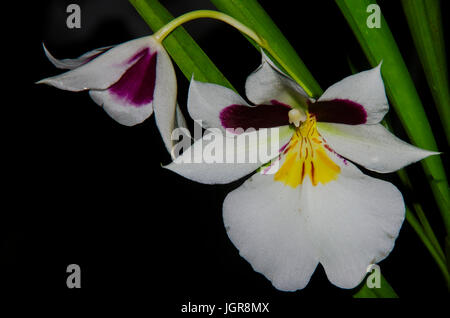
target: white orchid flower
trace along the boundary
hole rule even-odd
[[[253,106],[229,89],[213,84],[191,81],[188,100],[188,109],[193,119],[201,119],[205,128],[216,127],[222,129],[255,127],[256,133],[269,127],[279,127],[281,147],[272,162],[278,162],[280,167],[274,174],[255,173],[238,188],[227,195],[223,205],[223,221],[229,237],[240,253],[256,271],[268,278],[276,288],[287,292],[305,288],[319,263],[323,266],[329,281],[340,288],[354,288],[364,279],[368,267],[383,260],[392,250],[405,216],[405,209],[402,195],[393,184],[363,174],[352,162],[374,171],[382,173],[391,172],[436,153],[417,148],[397,138],[379,123],[388,111],[388,103],[380,70],[381,66],[348,77],[328,88],[317,101],[309,99],[302,88],[273,65],[264,55],[262,64],[246,81],[246,93]],[[187,163],[184,153],[165,167],[193,181],[211,184],[231,182],[254,172],[262,163]],[[200,143],[209,144],[217,141],[206,139],[208,135],[204,139],[197,140],[191,148]],[[257,144],[250,144],[244,151],[257,152]]]
[[[48,84],[64,90],[77,92],[87,90],[94,101],[99,105],[115,120],[121,124],[128,126],[132,126],[142,122],[155,112],[156,122],[166,146],[170,152],[172,148],[171,134],[176,124],[176,118],[182,115],[176,107],[177,86],[175,74],[171,60],[162,45],[152,36],[147,36],[112,47],[106,47],[94,50],[83,55],[76,59],[57,60],[44,48],[46,54],[50,61],[58,68],[71,70],[63,74],[43,79],[37,83]]]

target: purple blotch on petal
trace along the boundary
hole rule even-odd
[[[289,111],[292,107],[290,105],[286,104],[274,99],[273,99],[270,101],[272,105],[281,106],[288,107],[289,109]]]
[[[127,63],[135,63],[129,68],[128,68],[118,81],[109,87],[109,91],[114,95],[119,98],[126,101],[133,106],[138,107],[149,103],[153,100],[153,96],[155,87],[156,74],[157,52],[151,53],[149,48],[145,48],[132,57]]]
[[[363,106],[357,103],[350,100],[344,99],[332,99],[334,100],[314,102],[309,105],[309,112],[315,115],[317,121],[322,122],[339,123],[351,125],[355,125],[362,124],[366,123],[367,119],[367,113]]]
[[[287,105],[279,103],[272,103],[272,105],[260,105],[253,107],[234,104],[224,108],[220,113],[219,118],[220,116],[221,123],[224,128],[241,128],[245,130],[249,128],[253,128],[255,129],[277,127],[287,125],[289,124],[289,120],[288,113],[291,107]]]

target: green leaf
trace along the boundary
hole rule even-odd
[[[214,83],[233,89],[232,85],[224,76],[204,52],[186,31],[181,27],[177,27],[162,43],[170,55],[189,81],[194,73],[195,79],[199,81]],[[154,32],[158,30],[170,21],[173,20],[173,16],[169,13],[165,7],[161,5],[159,1],[155,0],[128,0],[134,6],[137,11]]]
[[[399,297],[384,277],[383,275],[380,275],[380,288],[369,288],[366,283],[364,283],[360,290],[353,295],[354,298],[399,298]]]
[[[450,143],[450,94],[446,60],[445,55],[445,46],[442,23],[440,4],[439,0],[402,0],[403,9],[421,62],[436,106],[447,138],[447,142]]]
[[[406,220],[415,231],[419,238],[424,244],[439,267],[448,285],[449,283],[449,274],[446,267],[447,261],[443,251],[439,243],[423,210],[421,205],[417,202],[413,202],[414,210],[419,218],[420,224],[413,212],[408,208],[406,208]],[[413,187],[410,179],[405,169],[401,169],[396,172],[404,186],[410,191],[413,191]],[[385,118],[382,123],[391,132],[392,128],[387,117]]]
[[[435,249],[438,255],[442,260],[444,262],[446,262],[446,257],[441,247],[437,238],[434,233],[428,220],[423,210],[421,205],[417,203],[414,203],[413,206],[419,219],[424,231],[431,243]]]
[[[381,15],[381,28],[369,28],[366,23],[370,13],[366,11],[369,4],[373,4],[377,1],[369,0],[335,0],[338,6],[352,29],[371,65],[376,66],[383,60],[382,73],[387,93],[393,106],[409,137],[416,146],[430,150],[437,150],[436,142],[421,102],[410,75],[383,15]],[[432,156],[421,161],[443,219],[447,232],[450,232],[450,215],[449,192],[448,184],[441,158],[437,156]]]
[[[275,54],[287,65],[294,76],[300,80],[304,87],[308,90],[315,96],[319,96],[323,93],[319,85],[294,49],[275,24],[270,17],[259,4],[256,0],[211,0],[212,3],[221,11],[233,17],[246,25],[267,41]]]
[[[406,207],[406,218],[408,222],[413,228],[432,256],[436,262],[443,275],[450,290],[450,277],[448,269],[446,260],[441,258],[439,251],[435,247],[428,237],[426,232],[412,212]]]
[[[448,261],[450,258],[450,238],[448,235],[445,239],[445,253]],[[447,269],[449,273],[450,271],[450,262],[447,262]],[[450,285],[449,288],[450,290]]]
[[[378,297],[373,290],[373,289],[368,288],[364,283],[363,287],[360,288],[359,291],[354,294],[353,295],[354,298],[378,298]]]

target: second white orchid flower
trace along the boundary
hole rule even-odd
[[[139,124],[155,113],[156,122],[168,151],[172,149],[171,133],[176,126],[176,118],[180,117],[182,113],[177,114],[177,84],[175,74],[171,60],[162,45],[151,36],[147,36],[112,47],[107,47],[94,50],[83,55],[76,59],[57,60],[44,47],[46,55],[55,66],[62,69],[70,69],[65,73],[38,81],[62,89],[77,92],[87,90],[94,101],[101,106],[115,120],[121,124],[129,126]]]

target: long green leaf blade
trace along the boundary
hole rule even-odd
[[[283,61],[296,76],[311,91],[314,96],[319,96],[323,93],[321,88],[299,56],[269,16],[256,0],[211,0],[212,3],[221,11],[231,16],[240,21],[252,29],[269,43],[272,49]]]
[[[411,211],[406,207],[406,217],[409,223],[413,228],[432,256],[435,260],[445,279],[448,287],[450,288],[450,279],[449,272],[447,268],[447,262],[440,257],[440,253],[435,247],[425,232],[424,228],[422,227],[417,219]]]
[[[233,88],[231,84],[224,76],[204,52],[191,37],[184,28],[179,27],[170,34],[163,42],[165,48],[186,77],[190,80],[194,73],[195,79],[200,81],[213,83],[228,87]],[[158,0],[130,0],[129,1],[149,26],[155,32],[174,18]]]
[[[366,22],[369,15],[366,10],[370,4],[376,4],[375,0],[336,0],[337,4],[353,31],[370,63],[374,66],[383,61],[382,73],[388,96],[410,139],[416,146],[431,150],[437,150],[436,142],[421,102],[410,75],[395,41],[382,14],[381,16],[381,28],[368,28]],[[450,232],[450,209],[448,184],[441,158],[437,156],[431,156],[421,162],[427,176],[448,233]]]
[[[380,275],[380,288],[369,288],[366,283],[362,286],[360,290],[353,295],[354,298],[400,298],[394,290],[382,275]]]
[[[445,46],[439,0],[402,0],[403,9],[421,62],[434,100],[447,138],[447,142],[450,143],[450,94],[446,60],[445,55]]]

